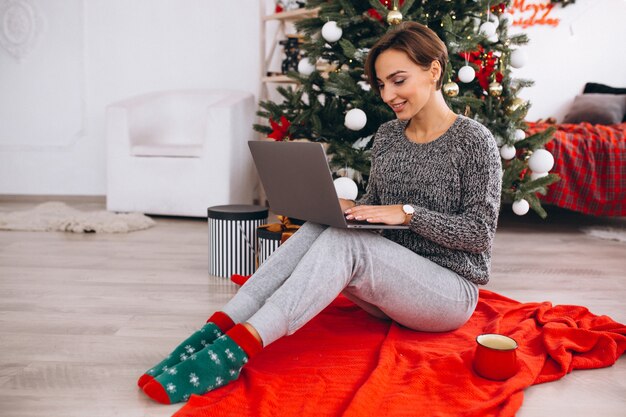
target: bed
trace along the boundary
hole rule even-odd
[[[597,216],[626,216],[626,90],[588,82],[583,93],[576,97],[568,113],[561,124],[542,122],[529,123],[528,134],[538,133],[553,125],[557,129],[553,140],[544,146],[555,157],[555,165],[552,171],[561,177],[560,181],[550,186],[545,196],[540,196],[542,203],[552,205],[582,213]]]

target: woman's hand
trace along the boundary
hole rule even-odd
[[[346,210],[355,206],[357,204],[352,200],[351,200],[339,198],[340,206],[343,212],[344,211],[345,213]]]
[[[363,205],[359,206],[355,206],[344,211],[347,220],[366,221],[372,223],[381,223],[389,225],[400,225],[405,223],[407,217],[402,209],[402,205],[390,205],[382,206]]]

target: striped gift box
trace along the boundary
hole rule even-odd
[[[268,208],[252,205],[224,205],[207,208],[209,243],[209,274],[220,277],[229,278],[232,274],[249,275],[254,273],[256,265],[257,241],[256,231],[259,226],[266,223],[268,218]]]
[[[299,229],[300,226],[304,224],[303,220],[290,218],[280,215],[276,215],[280,223],[275,223],[263,225],[257,229],[258,246],[258,264],[259,266],[286,240]]]
[[[258,263],[259,267],[280,245],[282,236],[282,231],[272,231],[263,227],[257,228],[258,248]]]

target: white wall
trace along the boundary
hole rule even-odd
[[[228,88],[259,94],[259,0],[220,1],[194,0],[17,0],[18,9],[7,10],[5,5],[16,2],[0,2],[0,66],[0,194],[105,195],[105,174],[104,112],[107,104],[134,95],[153,90],[187,88]],[[8,21],[15,25],[8,29],[1,24]],[[27,46],[15,51],[15,44]]]
[[[530,38],[530,42],[525,48],[528,58],[528,65],[514,71],[514,77],[533,79],[536,85],[522,91],[519,96],[530,101],[532,105],[526,119],[533,122],[541,118],[554,117],[561,121],[571,103],[576,95],[582,93],[585,82],[596,82],[618,87],[626,87],[626,0],[576,0],[575,4],[563,8],[557,7],[550,13],[549,17],[561,19],[557,27],[538,25],[524,29],[513,27],[511,34],[523,30]],[[526,5],[547,1],[525,0]]]
[[[0,194],[32,194],[105,195],[104,109],[108,103],[133,95],[152,90],[184,88],[233,88],[257,94],[259,89],[259,1],[175,0],[16,0],[9,2],[0,0],[0,86]],[[577,0],[573,6],[557,9],[550,14],[562,20],[557,28],[536,26],[525,30],[532,39],[526,50],[530,60],[525,67],[516,71],[515,75],[536,80],[535,86],[522,92],[521,96],[532,101],[529,120],[552,116],[562,118],[573,97],[580,92],[588,80],[621,87],[626,87],[626,56],[623,52],[626,39],[626,0]],[[29,18],[8,30],[6,26],[6,4],[21,5],[21,14]],[[11,50],[16,42],[24,47],[20,50]],[[526,5],[539,0],[526,0]]]

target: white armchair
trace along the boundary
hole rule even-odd
[[[112,104],[107,108],[106,121],[107,165],[107,209],[113,211],[133,211],[161,215],[206,217],[208,207],[216,205],[253,203],[256,177],[247,142],[255,137],[252,127],[256,107],[253,96],[247,93],[222,90],[182,90],[149,93]]]

